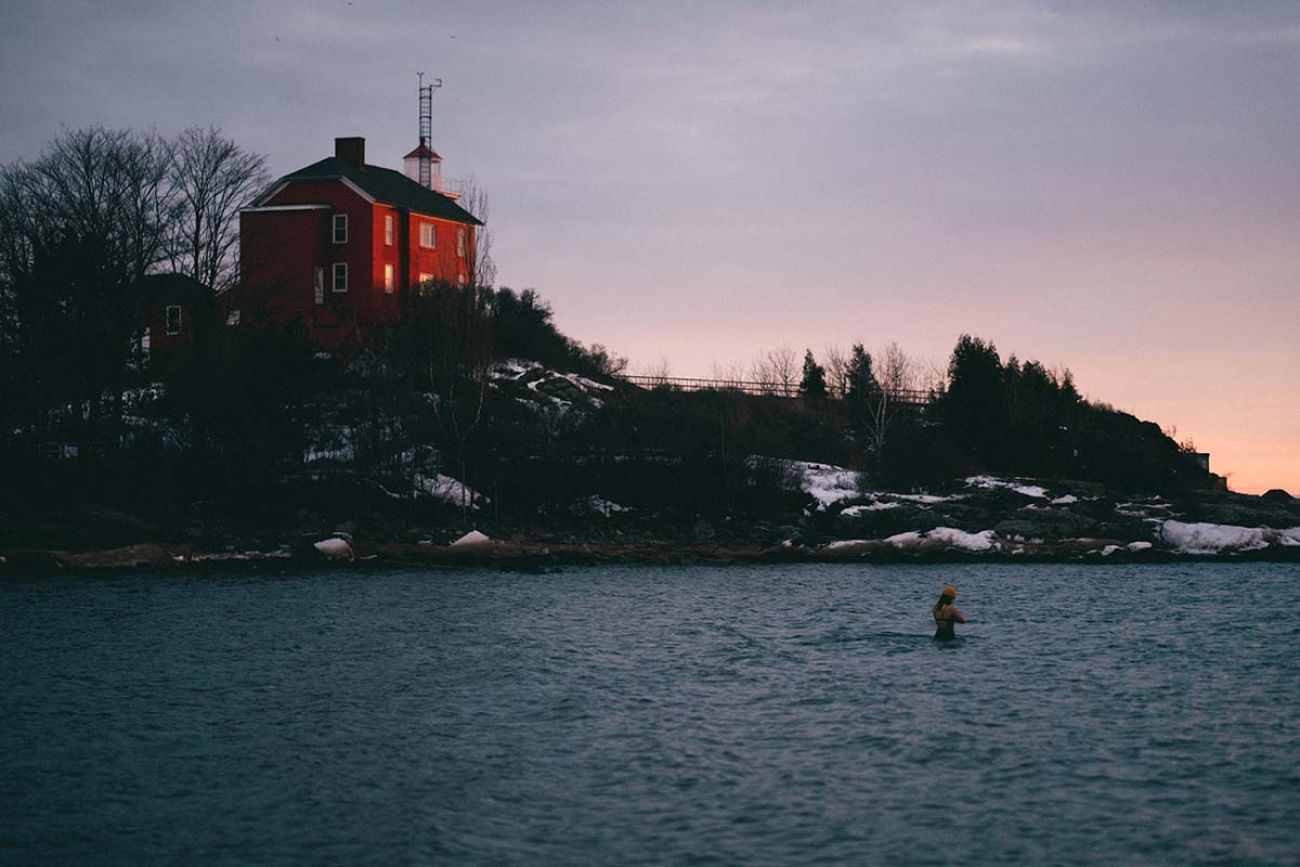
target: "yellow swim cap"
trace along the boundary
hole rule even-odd
[[[953,599],[957,598],[958,594],[957,590],[952,585],[945,585],[941,590],[941,596],[947,596]]]

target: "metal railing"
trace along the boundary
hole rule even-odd
[[[797,383],[765,382],[750,380],[700,378],[626,374],[616,377],[622,381],[648,390],[659,389],[688,392],[703,391],[729,391],[749,395],[793,399],[801,397]],[[890,397],[897,403],[916,405],[928,404],[934,398],[931,392],[915,389],[903,389],[891,393]],[[842,396],[832,389],[830,396],[834,400]]]

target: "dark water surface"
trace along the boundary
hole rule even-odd
[[[891,863],[1293,864],[1300,860],[1300,566],[1195,564],[1160,566],[590,568],[543,576],[484,572],[157,575],[0,581],[0,862],[29,864],[846,864]],[[927,610],[943,580],[956,582],[970,623],[953,646],[934,644]]]

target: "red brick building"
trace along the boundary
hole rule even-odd
[[[131,361],[136,368],[162,368],[189,352],[217,323],[215,296],[212,288],[189,276],[178,273],[161,273],[144,276],[134,287],[136,299],[135,329],[131,337]]]
[[[440,159],[424,143],[405,158],[408,174],[366,164],[364,138],[337,138],[334,155],[282,177],[240,215],[240,289],[230,303],[228,321],[302,322],[313,340],[331,350],[350,344],[369,326],[397,321],[411,294],[428,282],[467,283],[473,279],[476,231],[481,222],[441,189]],[[429,187],[409,175],[422,158],[433,165]]]

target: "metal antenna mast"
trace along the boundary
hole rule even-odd
[[[428,152],[430,148],[432,115],[432,104],[433,92],[441,87],[442,83],[441,78],[431,79],[432,83],[427,86],[423,84],[424,73],[420,71],[418,75],[419,87],[419,131],[420,153],[418,162],[419,182],[424,187],[429,188],[431,183],[431,162]]]

